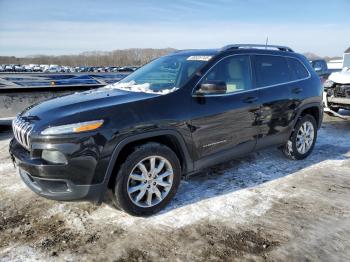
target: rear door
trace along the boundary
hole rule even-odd
[[[296,107],[300,106],[303,100],[304,100],[308,97],[312,97],[313,96],[312,92],[314,91],[310,88],[309,90],[308,86],[310,82],[304,80],[311,78],[311,75],[307,69],[301,61],[297,58],[291,57],[287,57],[288,64],[291,71],[291,75],[292,81],[290,84],[291,94],[291,99],[293,99],[294,105]]]
[[[192,110],[196,115],[191,122],[193,129],[192,137],[197,155],[196,169],[223,161],[235,155],[243,154],[252,151],[256,143],[258,131],[256,124],[256,115],[259,109],[258,98],[258,91],[254,89],[250,56],[248,55],[233,55],[225,58],[220,61],[209,70],[197,86],[206,81],[222,81],[226,83],[227,89],[227,93],[218,95],[212,94],[201,96],[193,95]]]
[[[254,69],[256,80],[256,85],[259,90],[259,99],[261,103],[261,110],[257,121],[259,126],[259,136],[257,144],[257,149],[267,146],[285,143],[289,137],[291,129],[291,122],[294,115],[295,104],[292,98],[294,92],[300,92],[297,90],[292,91],[295,86],[291,84],[293,80],[286,57],[275,55],[264,55],[254,55]]]

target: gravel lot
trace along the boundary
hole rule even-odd
[[[8,154],[9,131],[1,131],[0,139],[0,261],[35,261],[39,260],[62,261],[149,261],[153,260],[190,261],[252,261],[349,261],[350,253],[350,122],[331,117],[325,116],[324,124],[319,132],[318,142],[312,155],[304,161],[292,161],[287,159],[276,149],[268,149],[205,171],[199,174],[183,180],[176,197],[168,208],[159,214],[148,218],[135,218],[112,208],[108,200],[99,207],[86,202],[56,202],[39,197],[26,188],[14,170]]]

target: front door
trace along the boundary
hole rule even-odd
[[[196,88],[199,88],[200,84],[211,81],[222,82],[226,82],[227,91],[223,94],[206,94],[199,96],[193,95],[192,112],[196,115],[191,122],[193,131],[192,136],[197,154],[195,166],[198,169],[227,160],[236,155],[240,155],[252,151],[256,143],[258,131],[256,124],[256,119],[259,108],[258,92],[253,87],[250,55],[233,55],[222,59],[209,70],[202,79]]]

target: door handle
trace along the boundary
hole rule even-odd
[[[302,88],[298,87],[292,89],[292,93],[298,94],[302,92],[304,90]]]
[[[243,99],[243,102],[246,103],[253,103],[257,101],[258,99],[258,97],[247,97]]]

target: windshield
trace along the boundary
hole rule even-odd
[[[205,63],[212,57],[210,56],[200,56],[178,55],[173,55],[169,56],[165,56],[157,59],[147,64],[115,84],[106,86],[109,88],[114,88],[136,92],[141,92],[162,94],[166,94],[174,91],[178,89]]]

